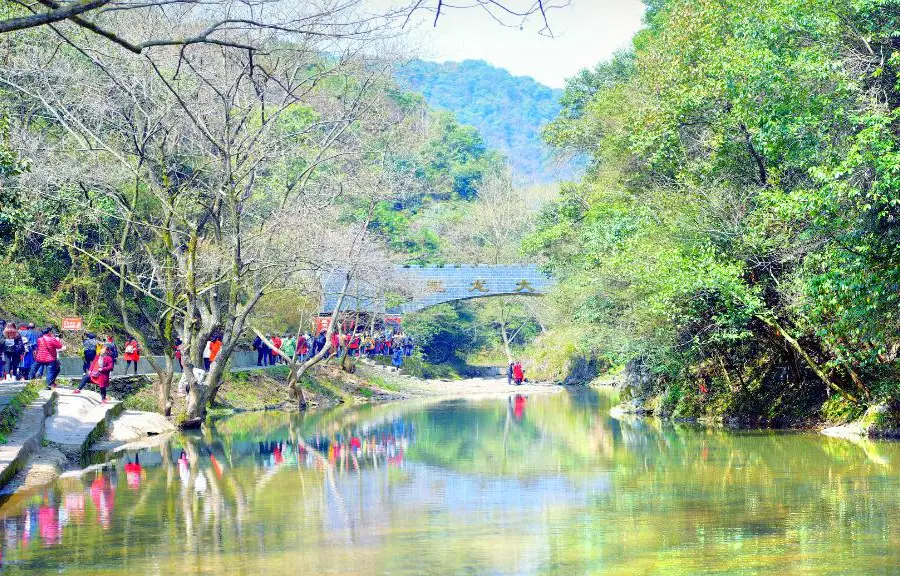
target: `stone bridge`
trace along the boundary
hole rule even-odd
[[[351,285],[343,307],[346,310],[382,311],[392,314],[406,314],[447,302],[506,295],[542,295],[555,284],[554,280],[533,264],[516,264],[512,265],[477,265],[415,266],[397,266],[393,282],[413,296],[403,303],[387,303],[383,297],[373,295],[356,297],[355,294],[366,294],[365,288]],[[329,314],[333,311],[342,283],[340,275],[325,280],[323,312]]]

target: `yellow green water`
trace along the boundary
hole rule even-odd
[[[619,421],[607,415],[611,399],[596,393],[562,395],[482,401],[412,402],[299,416],[276,413],[245,414],[218,421],[202,434],[173,437],[158,448],[133,453],[81,478],[66,478],[45,489],[10,499],[0,508],[1,573],[14,574],[383,574],[406,575],[442,574],[489,575],[520,574],[900,574],[900,444],[852,443],[811,434],[736,433],[662,424],[649,420]]]

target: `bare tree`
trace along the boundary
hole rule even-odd
[[[50,28],[62,36],[72,38],[79,32],[139,55],[152,48],[206,44],[254,50],[263,46],[274,37],[314,35],[330,38],[364,39],[392,27],[409,9],[403,6],[391,10],[373,11],[364,10],[361,0],[324,0],[314,3],[277,0],[3,0],[4,19],[0,20],[0,34],[42,27]],[[161,18],[169,22],[181,22],[182,26],[146,28],[134,25],[150,18]],[[326,22],[317,17],[326,13],[333,17]]]
[[[0,21],[0,34],[41,27],[76,27],[136,54],[161,46],[184,46],[204,43],[247,48],[257,47],[252,38],[238,42],[231,36],[231,32],[319,33],[310,27],[303,13],[294,12],[296,4],[279,0],[3,0],[3,17]],[[332,36],[363,36],[404,14],[407,22],[418,11],[432,12],[435,27],[442,14],[449,10],[478,8],[502,25],[520,27],[533,17],[538,17],[542,23],[541,34],[553,35],[547,12],[570,5],[570,0],[529,0],[524,3],[513,0],[471,0],[462,4],[443,0],[412,0],[406,5],[401,5],[389,12],[355,14],[352,18],[335,19],[335,28],[328,33]],[[164,12],[183,20],[194,20],[199,24],[185,34],[160,34],[159,30],[138,33],[121,23],[121,17],[138,13],[142,16],[154,12]],[[332,0],[320,10],[338,13],[355,9],[359,3],[355,0]]]
[[[412,13],[416,10],[424,10],[434,13],[433,25],[437,26],[441,15],[449,10],[478,8],[503,26],[521,28],[533,17],[539,18],[542,26],[539,33],[549,36],[553,35],[548,13],[553,10],[566,7],[570,4],[572,0],[469,0],[461,3],[443,0],[418,0],[414,3]]]
[[[108,57],[91,45],[66,43],[66,59],[55,58],[53,45],[30,45],[19,60],[0,71],[0,82],[27,103],[31,113],[49,118],[55,129],[27,134],[38,142],[31,147],[45,165],[65,166],[66,182],[43,178],[43,173],[22,181],[23,191],[57,198],[72,185],[83,191],[83,216],[104,232],[87,243],[56,230],[55,240],[83,254],[119,280],[118,301],[125,322],[135,334],[130,314],[142,315],[165,345],[167,363],[158,367],[161,409],[165,409],[172,380],[171,346],[176,333],[181,333],[185,384],[190,388],[189,417],[202,417],[207,401],[214,399],[227,363],[245,330],[247,320],[262,296],[295,286],[324,269],[335,269],[334,253],[340,242],[331,229],[340,203],[366,192],[357,182],[364,172],[366,130],[377,132],[387,117],[373,122],[385,109],[375,96],[390,73],[389,59],[363,62],[358,55],[364,44],[327,36],[335,13],[321,13],[323,32],[288,40],[278,37],[258,51],[211,44],[157,50],[141,56]],[[216,332],[223,340],[218,360],[200,382],[195,376],[206,342]],[[147,302],[153,303],[155,318],[148,318]]]

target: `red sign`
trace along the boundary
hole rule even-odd
[[[402,317],[398,315],[393,315],[395,316],[385,316],[385,323],[388,324],[392,324],[401,325],[402,323]]]
[[[83,328],[83,322],[82,318],[78,317],[68,317],[62,319],[61,326],[63,331],[81,331]]]

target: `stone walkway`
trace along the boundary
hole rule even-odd
[[[13,398],[26,388],[26,382],[12,382],[10,383],[4,382],[0,384],[0,410],[4,410]]]
[[[71,458],[80,459],[86,452],[92,442],[100,438],[105,432],[109,423],[123,408],[120,402],[111,399],[107,404],[102,404],[99,394],[85,389],[81,394],[74,394],[71,389],[57,388],[58,398],[56,414],[47,419],[45,437],[50,442]]]
[[[53,405],[56,398],[56,393],[51,391],[42,391],[37,399],[25,408],[20,418],[18,425],[8,438],[6,444],[0,445],[0,486],[6,483],[23,467],[30,456],[37,450],[41,448],[45,429],[45,419],[53,410]],[[24,383],[16,392],[12,392],[12,388],[17,385],[3,386],[0,390],[0,394],[5,400],[4,406],[8,405],[13,396],[24,387]]]

